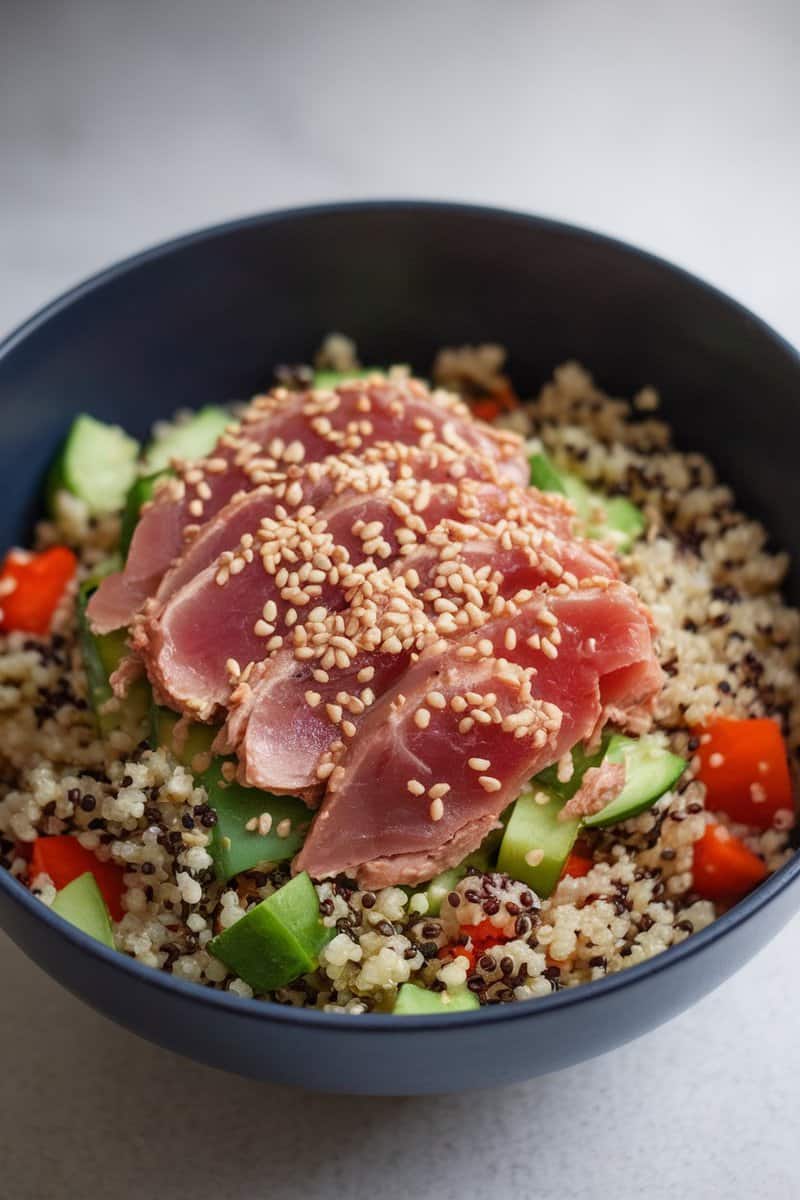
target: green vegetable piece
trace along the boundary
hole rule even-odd
[[[106,734],[118,729],[138,726],[146,719],[151,701],[151,693],[147,681],[141,678],[133,681],[124,700],[118,700],[114,697],[109,679],[127,652],[127,631],[119,630],[103,635],[96,635],[92,632],[87,615],[88,600],[97,585],[97,575],[83,584],[79,591],[77,605],[79,646],[87,678],[89,697],[101,733]]]
[[[608,528],[618,535],[618,544],[620,551],[624,553],[630,550],[634,542],[640,538],[644,533],[646,525],[644,516],[640,509],[625,497],[619,496],[605,498],[605,506]]]
[[[53,911],[72,924],[108,947],[115,948],[110,916],[104,899],[93,874],[88,871],[73,880],[57,893],[51,907]]]
[[[580,818],[559,821],[559,813],[566,802],[564,798],[534,782],[532,788],[523,793],[515,803],[503,837],[498,858],[498,870],[527,884],[541,897],[548,897],[555,888],[578,834],[581,824]],[[546,802],[538,802],[542,797],[546,797]]]
[[[287,985],[298,977],[316,969],[321,948],[335,935],[335,930],[323,926],[317,894],[309,876],[304,871],[258,905],[207,944],[209,952],[222,961],[259,994]]]
[[[608,745],[605,761],[613,763],[624,763],[626,770],[626,782],[619,796],[600,811],[585,818],[583,823],[588,827],[601,827],[614,824],[636,816],[647,809],[677,782],[687,765],[685,760],[666,749],[656,737],[648,736],[633,739],[620,735],[614,735]]]
[[[627,553],[645,530],[645,521],[641,510],[625,497],[607,497],[589,487],[582,479],[568,472],[559,471],[548,456],[542,452],[530,456],[531,483],[541,490],[565,494],[574,506],[585,537],[604,540],[610,536],[621,553]]]
[[[171,427],[164,436],[153,442],[144,450],[143,467],[148,474],[160,472],[170,467],[172,460],[176,458],[189,460],[203,457],[210,453],[227,426],[232,423],[233,417],[229,410],[218,406],[207,406],[197,411],[190,419]]]
[[[466,988],[459,988],[452,991],[434,992],[411,983],[405,983],[399,989],[393,1009],[394,1015],[411,1015],[434,1014],[474,1010],[480,1007],[477,997]]]
[[[151,499],[157,483],[168,475],[168,470],[137,478],[128,491],[122,516],[120,538],[120,552],[123,558],[127,558],[133,534],[140,518],[141,509],[145,503]]]
[[[530,456],[529,460],[530,468],[530,483],[542,491],[566,494],[563,477],[545,453],[537,453]]]
[[[373,367],[369,368],[360,368],[345,372],[327,371],[315,371],[313,379],[313,387],[317,389],[333,389],[350,380],[366,378],[376,373],[383,373],[383,368]]]
[[[218,732],[218,727],[198,724],[191,724],[176,736],[176,727],[181,718],[179,714],[171,710],[152,704],[150,712],[150,743],[153,748],[161,747],[169,751],[186,768],[191,770],[194,759],[202,755],[211,754],[212,744]]]
[[[427,885],[421,893],[426,899],[428,907],[422,915],[435,916],[439,915],[442,903],[449,892],[453,891],[466,872],[466,867],[462,865],[442,872],[433,878]]]
[[[244,871],[252,869],[266,862],[275,863],[291,859],[301,847],[311,818],[311,812],[300,799],[290,796],[275,796],[259,789],[244,787],[236,782],[226,783],[222,775],[222,760],[217,760],[198,780],[206,788],[209,803],[217,814],[217,823],[212,827],[209,852],[214,860],[216,877],[223,882]],[[246,828],[249,821],[257,820],[264,812],[271,816],[269,832],[265,834]]]
[[[56,495],[60,490],[66,490],[85,501],[93,514],[104,514],[121,509],[128,491],[136,475],[136,461],[139,451],[139,443],[118,427],[105,424],[88,415],[79,415],[74,421],[50,470],[46,489],[48,510],[54,516]]]

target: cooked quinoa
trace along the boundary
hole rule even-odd
[[[794,764],[800,754],[798,613],[786,605],[779,591],[788,560],[767,550],[765,529],[736,510],[734,496],[702,456],[674,450],[668,426],[655,417],[658,395],[648,387],[629,402],[605,396],[580,365],[562,365],[538,396],[499,420],[543,447],[554,462],[610,495],[625,495],[645,513],[646,534],[622,561],[622,575],[649,607],[657,628],[657,654],[667,677],[655,712],[655,728],[691,764],[677,786],[637,819],[590,834],[592,869],[582,877],[565,876],[548,899],[539,900],[526,885],[499,873],[468,872],[431,917],[424,895],[393,886],[371,893],[343,879],[315,884],[324,924],[334,930],[315,972],[266,997],[282,1003],[353,1013],[391,1009],[399,985],[411,981],[438,991],[466,986],[485,1004],[527,999],[604,976],[651,957],[711,923],[719,909],[693,892],[693,847],[706,829],[705,789],[696,774],[699,741],[692,731],[714,713],[772,717],[780,724]],[[13,633],[0,638],[0,857],[48,905],[56,892],[47,874],[29,878],[28,856],[20,851],[42,834],[76,833],[84,847],[125,867],[124,916],[113,929],[117,950],[181,978],[250,997],[252,990],[206,949],[212,938],[289,880],[288,863],[245,872],[227,884],[217,882],[207,844],[216,816],[202,785],[166,751],[149,749],[144,724],[99,737],[76,640],[74,586],[59,608],[51,637]],[[90,519],[82,502],[61,492],[56,520],[38,527],[36,547],[66,541],[77,550],[82,579],[116,546],[119,518]],[[470,394],[502,394],[509,388],[501,347],[441,351],[434,369],[437,382]],[[793,814],[763,833],[726,822],[774,872],[787,859]],[[475,959],[439,953],[458,937],[459,928],[487,921],[508,941]],[[342,371],[358,365],[353,344],[337,334],[321,350],[316,365]]]

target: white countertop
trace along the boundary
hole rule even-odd
[[[420,6],[244,2],[28,5],[6,0],[0,47],[0,334],[87,273],[165,236],[250,211],[327,199],[400,195],[485,201],[554,215],[627,238],[683,264],[738,297],[795,342],[800,342],[797,220],[800,11],[790,1],[664,6],[522,0]],[[545,1079],[489,1093],[419,1100],[312,1097],[211,1072],[140,1042],[72,999],[0,937],[0,1194],[20,1200],[303,1197],[459,1198],[493,1194],[583,1198],[787,1198],[798,1194],[800,918],[722,989],[667,1026],[608,1056]]]

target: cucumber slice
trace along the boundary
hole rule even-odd
[[[151,499],[158,482],[170,473],[166,471],[161,471],[136,479],[127,493],[121,524],[119,552],[125,560],[127,557],[134,531],[139,520],[142,506]]]
[[[543,453],[537,453],[530,456],[529,460],[530,468],[530,484],[543,491],[567,494],[562,477],[548,456]]]
[[[442,1013],[474,1010],[480,1007],[477,997],[465,987],[450,991],[434,992],[411,983],[406,983],[400,986],[392,1012],[396,1015],[413,1015]]]
[[[423,890],[409,891],[409,896],[422,895],[428,905],[420,915],[436,916],[440,913],[441,905],[446,895],[454,889],[467,872],[468,867],[475,867],[484,872],[489,871],[495,862],[503,831],[495,830],[488,834],[480,846],[455,867],[442,872],[433,878]]]
[[[230,411],[218,406],[206,406],[195,413],[190,419],[176,425],[146,448],[143,459],[143,467],[149,475],[169,468],[173,459],[194,459],[203,457],[211,452],[224,430],[234,420]]]
[[[611,536],[620,552],[626,554],[645,529],[645,521],[641,510],[625,497],[607,497],[592,489],[580,478],[567,472],[559,471],[548,456],[542,452],[530,456],[531,483],[541,490],[564,494],[573,504],[586,537],[594,539],[604,539]]]
[[[234,971],[258,993],[274,990],[315,969],[321,949],[335,934],[335,930],[324,926],[320,915],[318,897],[309,877],[304,871],[266,899],[262,901],[208,944],[208,951]]]
[[[560,822],[558,815],[566,802],[565,798],[534,782],[533,787],[522,794],[515,803],[502,840],[498,860],[498,869],[512,878],[524,882],[543,898],[549,896],[555,888],[582,824],[579,818]]]
[[[615,763],[624,763],[626,770],[626,782],[620,795],[602,810],[584,819],[586,827],[602,827],[624,821],[645,811],[677,782],[687,765],[685,760],[666,749],[656,737],[647,736],[634,739],[614,734],[609,743],[604,761]]]
[[[110,917],[105,901],[92,873],[86,872],[73,880],[57,893],[51,907],[53,911],[72,924],[110,948],[115,948]]]
[[[78,629],[78,640],[88,684],[89,698],[101,733],[106,734],[121,728],[129,729],[138,728],[147,717],[151,702],[150,687],[145,679],[137,679],[132,683],[124,700],[115,700],[109,679],[127,652],[127,630],[117,630],[105,635],[96,635],[92,632],[87,615],[88,600],[97,585],[97,574],[84,583],[79,591],[77,603]]]
[[[152,704],[150,712],[150,743],[153,748],[165,748],[185,767],[191,771],[193,762],[198,756],[211,754],[211,746],[219,730],[216,726],[190,724],[184,735],[176,737],[175,730],[180,718],[179,714],[169,709]]]
[[[55,515],[55,502],[57,493],[64,489],[85,501],[93,514],[109,513],[121,509],[128,491],[136,475],[136,461],[139,451],[139,443],[118,427],[105,424],[84,413],[75,418],[61,449],[50,470],[47,485],[47,505],[51,515]]]
[[[339,372],[323,370],[314,372],[312,388],[323,390],[331,390],[350,380],[366,378],[376,373],[383,373],[383,368],[372,367],[355,369],[351,371]]]
[[[246,788],[235,782],[227,783],[222,776],[222,760],[217,760],[198,778],[208,795],[208,802],[217,814],[217,822],[212,828],[208,850],[214,860],[215,874],[223,882],[244,871],[252,869],[268,862],[275,863],[291,859],[301,847],[312,815],[307,807],[300,799],[290,796],[274,796],[259,789]],[[269,832],[263,835],[247,828],[248,821],[258,820],[262,813],[270,813],[271,821]]]

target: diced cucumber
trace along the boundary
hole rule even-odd
[[[50,470],[47,485],[47,502],[49,511],[54,515],[56,494],[65,489],[85,501],[93,514],[103,514],[120,510],[136,474],[139,443],[118,427],[105,424],[86,414],[76,417]]]
[[[554,764],[540,772],[532,781],[532,785],[538,785],[564,801],[570,799],[577,791],[587,770],[591,767],[599,765],[605,754],[612,735],[606,733],[601,740],[599,747],[588,754],[581,742],[572,748],[571,754],[573,766],[572,773],[568,781],[563,782],[558,779],[558,764]]]
[[[266,863],[276,863],[291,859],[301,847],[312,815],[302,800],[292,796],[275,796],[260,789],[244,787],[234,780],[228,782],[222,774],[223,764],[234,760],[212,757],[209,765],[197,773],[198,782],[206,789],[209,804],[216,812],[217,822],[211,829],[208,849],[213,859],[217,878],[224,882],[238,874]],[[219,730],[214,726],[191,724],[183,735],[174,735],[180,716],[171,710],[154,705],[151,709],[150,745],[167,749],[186,769],[198,771],[197,760],[211,756],[211,746]],[[271,824],[267,834],[246,827],[250,821],[257,821],[265,813],[270,814]]]
[[[123,558],[127,557],[134,531],[140,518],[141,509],[145,503],[151,499],[157,483],[168,475],[168,471],[160,471],[153,474],[140,477],[133,482],[127,494],[121,522],[120,541],[120,553]]]
[[[340,372],[324,370],[314,372],[313,387],[317,389],[331,390],[350,380],[366,378],[376,373],[383,373],[383,368],[372,367],[355,369],[350,371]]]
[[[127,631],[120,629],[104,635],[96,635],[92,632],[87,615],[88,600],[97,585],[96,576],[83,584],[79,591],[77,603],[78,627],[78,639],[87,680],[90,702],[100,730],[104,735],[121,728],[138,728],[147,716],[151,701],[151,693],[147,681],[142,678],[133,681],[124,700],[115,699],[110,683],[110,678],[128,651],[126,643]]]
[[[672,753],[655,737],[645,736],[635,739],[615,734],[610,740],[604,761],[615,763],[624,763],[626,771],[625,785],[619,796],[599,812],[585,818],[584,822],[587,827],[601,827],[614,824],[636,816],[647,809],[677,782],[687,765],[684,759]]]
[[[301,847],[312,815],[307,807],[300,799],[290,796],[274,796],[259,789],[247,788],[235,782],[226,782],[222,774],[222,760],[216,760],[198,780],[206,788],[209,803],[216,813],[217,821],[211,831],[209,852],[214,860],[216,877],[222,881],[267,862],[275,863],[291,859]],[[267,834],[246,828],[249,822],[257,819],[266,812],[272,820]]]
[[[480,1007],[477,997],[465,987],[456,989],[452,991],[434,992],[411,983],[404,983],[398,991],[393,1010],[394,1015],[410,1015],[433,1014],[474,1010]]]
[[[51,907],[53,911],[72,924],[110,948],[115,948],[110,917],[105,901],[93,874],[88,871],[73,880],[57,893]]]
[[[427,906],[420,909],[420,916],[438,916],[442,902],[448,893],[454,890],[469,868],[474,867],[483,872],[489,871],[495,862],[503,831],[499,829],[489,833],[479,847],[468,855],[460,864],[437,875],[422,890],[409,891],[410,897],[423,896]]]
[[[150,744],[154,749],[161,747],[169,751],[182,765],[191,770],[194,760],[200,756],[210,755],[212,744],[219,731],[218,727],[191,723],[176,737],[175,730],[181,718],[179,714],[169,709],[153,704],[150,711]]]
[[[498,861],[498,870],[525,883],[539,896],[547,898],[554,890],[581,826],[581,819],[559,820],[559,813],[566,802],[564,798],[534,781],[532,787],[521,795],[515,803],[502,840]]]
[[[530,483],[542,491],[566,494],[562,477],[548,456],[543,453],[537,453],[530,456],[529,460],[530,468]]]
[[[208,944],[208,951],[222,961],[258,993],[274,990],[315,969],[321,949],[335,934],[335,930],[324,927],[320,914],[317,892],[305,871],[250,910],[233,925],[226,929]]]
[[[174,426],[145,449],[142,466],[149,475],[169,468],[173,459],[189,460],[203,457],[210,453],[227,426],[232,422],[233,418],[229,410],[218,406],[206,406],[195,413],[189,419]]]
[[[531,483],[542,490],[564,494],[573,504],[586,537],[598,539],[612,538],[620,552],[626,553],[645,530],[645,521],[642,512],[628,498],[619,496],[607,497],[590,487],[581,479],[571,473],[560,471],[546,454],[542,452],[530,456]]]

